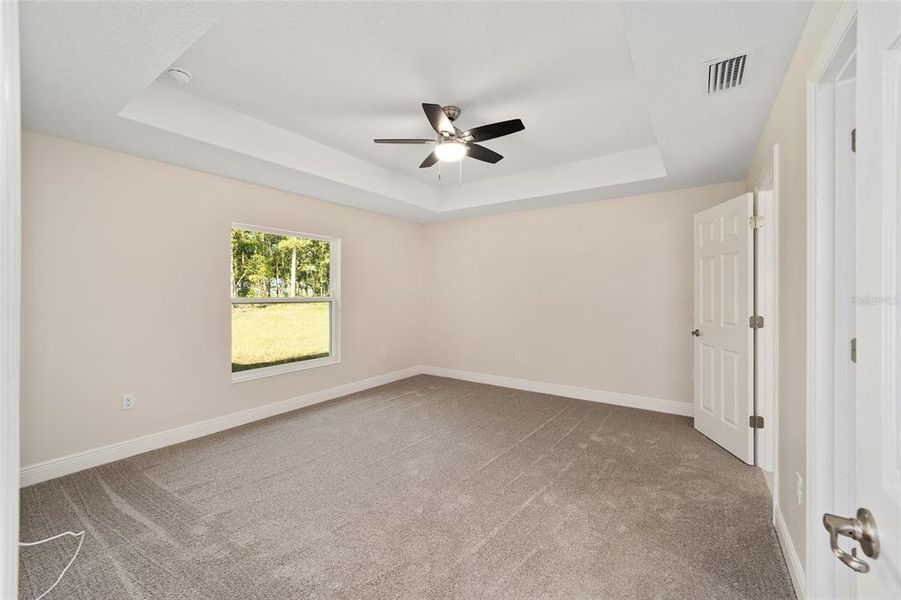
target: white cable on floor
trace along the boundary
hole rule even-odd
[[[34,600],[40,600],[52,591],[60,582],[77,557],[82,546],[85,536],[85,531],[83,530],[77,533],[69,531],[35,542],[19,542],[19,546],[25,547],[36,546],[65,536],[78,537],[79,541],[78,545],[74,554],[57,579],[48,589]]]

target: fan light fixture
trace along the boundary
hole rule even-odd
[[[438,159],[443,162],[458,162],[465,156],[467,149],[465,145],[459,141],[447,140],[439,143],[436,147],[434,152]]]
[[[440,162],[459,162],[465,157],[496,165],[504,156],[477,143],[509,135],[524,130],[524,125],[519,118],[490,124],[463,131],[452,124],[462,113],[458,106],[442,106],[431,103],[423,103],[422,107],[431,126],[438,135],[436,138],[377,138],[372,141],[378,144],[422,144],[435,145],[433,150],[418,167],[429,168]]]

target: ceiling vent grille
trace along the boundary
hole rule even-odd
[[[704,89],[707,96],[742,87],[745,80],[745,75],[748,59],[748,53],[738,55],[706,63],[704,67]]]

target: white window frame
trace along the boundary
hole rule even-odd
[[[235,222],[230,224],[229,235],[228,271],[229,275],[229,359],[228,366],[232,383],[237,383],[340,363],[340,305],[340,238]],[[303,298],[233,298],[231,287],[232,268],[231,261],[232,250],[231,245],[231,232],[235,229],[240,229],[283,236],[297,237],[325,241],[329,242],[329,267],[330,295],[326,297]],[[232,365],[232,320],[231,307],[237,304],[315,303],[330,302],[330,356],[234,372],[231,371]]]

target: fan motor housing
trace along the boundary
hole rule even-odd
[[[462,109],[456,106],[452,105],[448,105],[441,108],[451,122],[455,121],[459,117],[462,112]]]

